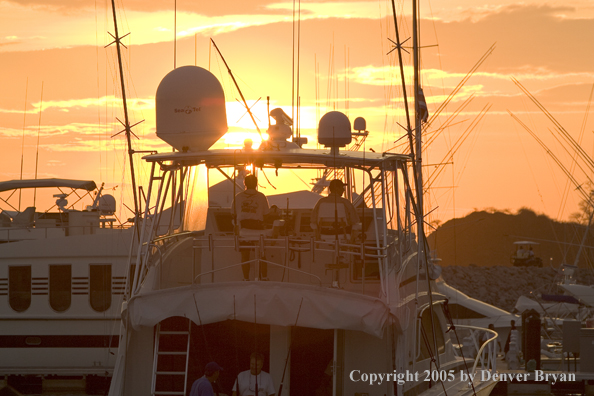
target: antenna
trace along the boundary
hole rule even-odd
[[[174,0],[174,67],[172,68],[176,69],[176,29],[177,25],[176,24],[177,12],[177,8],[176,6],[177,2],[178,1]]]
[[[292,95],[291,102],[291,119],[295,119],[294,98],[295,100],[295,0],[293,0],[293,9],[292,32],[292,84],[291,97]],[[295,132],[293,129],[293,133]]]
[[[43,95],[43,86],[44,84],[42,80],[41,92],[41,96],[39,112],[39,122],[38,127],[37,142],[36,153],[35,174],[35,180],[37,179],[38,171],[39,146],[40,135],[41,117],[42,113]],[[34,190],[34,196],[33,205],[35,208],[36,198],[36,187]]]
[[[114,24],[115,36],[110,33],[114,41],[107,45],[107,47],[114,43],[116,44],[120,77],[125,122],[123,123],[118,119],[119,122],[123,125],[125,129],[112,136],[113,137],[118,135],[123,132],[125,132],[127,143],[131,175],[134,204],[134,213],[136,218],[139,214],[137,192],[134,168],[133,157],[134,151],[131,144],[131,139],[130,135],[133,134],[131,130],[132,127],[139,124],[140,122],[131,126],[129,122],[124,79],[120,45],[127,47],[121,43],[121,39],[129,35],[130,33],[125,34],[124,36],[120,37],[118,31],[116,12],[115,5],[115,0],[111,0],[112,6]]]
[[[26,85],[25,105],[24,112],[23,124],[22,143],[21,163],[20,176],[20,180],[22,180],[23,176],[24,151],[25,130],[26,126],[27,103],[28,83],[28,78],[27,76]],[[19,202],[18,209],[20,213],[21,205],[21,195],[22,189],[19,189]]]
[[[297,35],[297,83],[296,81],[297,86],[296,90],[297,108],[296,114],[297,120],[296,124],[297,128],[296,135],[298,140],[300,137],[300,22],[301,4],[301,0],[299,0],[298,7],[298,12]]]

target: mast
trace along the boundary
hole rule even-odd
[[[415,148],[416,187],[418,211],[417,228],[417,232],[419,251],[419,258],[423,256],[421,254],[424,247],[420,240],[424,237],[423,226],[423,199],[422,154],[421,122],[419,108],[419,55],[418,31],[417,10],[417,0],[413,0],[412,15],[413,19],[412,23],[413,33],[413,61],[414,79],[413,83],[414,97],[414,107],[415,113],[414,122]]]
[[[419,63],[420,53],[419,37],[418,14],[419,16],[417,0],[413,0],[412,4],[413,32],[413,47],[414,91],[415,117],[415,136],[416,154],[415,159],[416,177],[417,209],[417,234],[418,248],[417,255],[419,268],[424,267],[426,274],[427,289],[429,300],[430,323],[431,325],[434,351],[436,360],[437,370],[440,366],[440,362],[439,351],[436,334],[436,324],[433,319],[434,314],[433,299],[430,281],[429,270],[429,266],[433,264],[429,262],[429,248],[424,231],[424,215],[422,161],[422,121],[426,114],[421,114],[420,107],[420,102],[425,100],[421,90],[419,78],[420,76],[420,67]],[[426,103],[424,103],[425,111],[428,111]]]
[[[120,46],[121,45],[121,39],[129,34],[129,33],[120,38],[118,33],[117,18],[116,16],[115,1],[111,0],[113,15],[115,34],[114,38],[114,42],[110,43],[109,45],[116,43],[119,70],[121,86],[122,97],[125,121],[123,124],[125,129],[117,134],[125,132],[127,143],[130,167],[134,204],[134,211],[135,219],[139,214],[137,192],[137,190],[133,160],[134,151],[131,144],[131,139],[130,135],[132,134],[129,120],[126,97],[125,84],[124,80]]]

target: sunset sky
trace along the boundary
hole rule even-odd
[[[594,151],[594,118],[587,112],[594,81],[594,2],[589,0],[551,1],[471,0],[421,1],[422,82],[431,115],[494,43],[495,49],[428,130],[435,137],[423,157],[426,164],[448,163],[432,184],[426,210],[433,210],[431,219],[443,221],[485,208],[516,211],[523,206],[559,219],[568,219],[581,198],[575,187],[546,152],[507,112],[513,113],[536,134],[581,185],[593,177],[589,169],[573,167],[569,155],[556,139],[555,126],[512,81],[513,76],[526,87],[591,157]],[[122,129],[114,117],[123,119],[114,45],[105,49],[114,31],[110,4],[103,0],[0,0],[0,180],[19,179],[23,157],[25,179],[34,177],[37,136],[40,140],[38,177],[90,179],[125,192],[120,199],[131,204],[123,136],[110,137]],[[366,149],[390,150],[403,131],[396,123],[405,124],[396,51],[387,55],[395,38],[390,1],[317,1],[301,1],[300,83],[302,132],[315,147],[317,118],[333,109],[346,112],[350,119],[365,116],[370,134]],[[214,49],[209,49],[209,39],[213,37],[231,67],[250,106],[261,97],[254,109],[262,129],[267,129],[266,96],[271,97],[271,108],[281,106],[291,115],[293,3],[281,0],[207,1],[177,0],[177,67],[195,63],[209,69],[220,79],[225,91],[230,132],[218,145],[230,148],[255,129],[237,101],[239,96]],[[132,123],[146,120],[134,129],[140,139],[133,142],[135,150],[170,150],[155,134],[154,94],[160,81],[173,67],[174,1],[126,0],[116,2],[120,34],[131,33],[125,40],[125,76]],[[401,40],[411,36],[410,4],[397,1]],[[488,104],[491,109],[452,156],[446,154]],[[446,128],[439,128],[473,94],[473,99]],[[405,77],[411,83],[411,58],[405,54]]]

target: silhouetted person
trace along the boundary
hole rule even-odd
[[[311,225],[318,235],[346,235],[351,233],[352,227],[360,222],[358,215],[352,203],[348,200],[342,197],[344,191],[344,184],[340,179],[335,179],[330,182],[329,189],[329,195],[319,199],[314,208],[310,219]]]
[[[236,195],[232,205],[232,209],[235,215],[236,223],[239,227],[240,231],[239,236],[252,236],[256,238],[263,234],[265,229],[264,220],[264,216],[271,212],[276,213],[277,207],[273,205],[271,209],[265,195],[257,190],[258,181],[256,175],[247,175],[244,180],[245,190]],[[242,268],[244,280],[249,280],[250,264],[245,262],[250,261],[250,253],[251,249],[240,249],[243,264]],[[259,277],[263,280],[267,280],[267,264],[261,261]],[[258,243],[255,241],[243,241],[239,243],[244,246],[254,246]],[[246,229],[248,232],[241,232]]]

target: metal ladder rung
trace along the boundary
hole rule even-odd
[[[183,351],[157,351],[158,355],[187,355],[187,352]]]
[[[160,329],[161,323],[157,324],[155,339],[153,363],[153,371],[151,387],[151,395],[166,395],[171,396],[176,395],[185,396],[186,392],[187,379],[187,375],[191,337],[192,322],[188,319],[188,331],[161,331]],[[185,367],[185,371],[158,371],[157,368],[160,356],[184,356],[186,362]],[[183,391],[158,391],[155,389],[157,384],[157,376],[166,376],[167,375],[181,377],[183,377]],[[186,349],[185,351],[160,351],[159,346],[160,340],[162,335],[167,335],[178,336],[173,338],[185,337]]]

